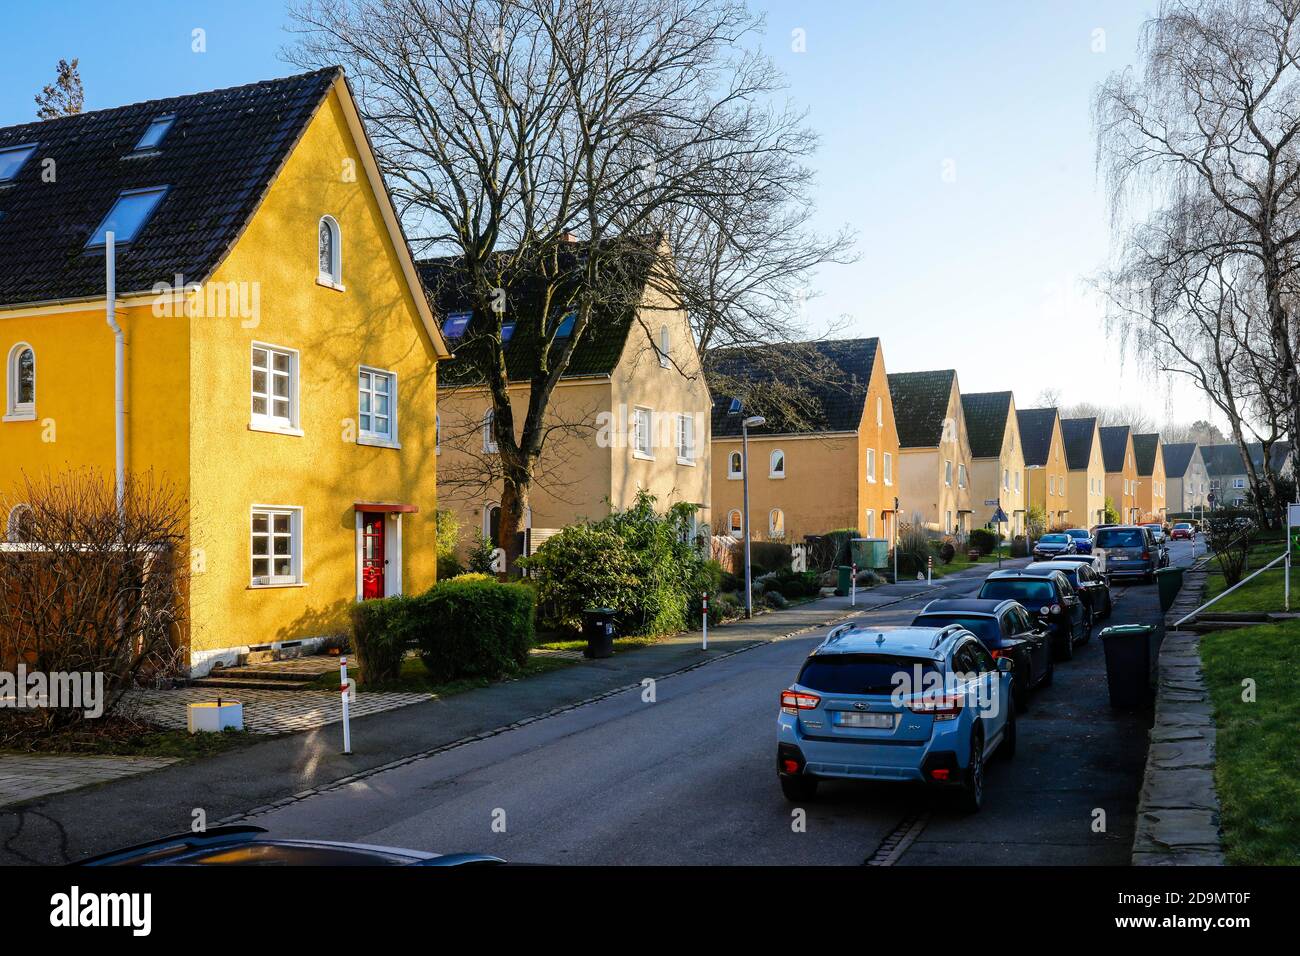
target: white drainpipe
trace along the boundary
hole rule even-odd
[[[124,517],[125,479],[125,347],[124,332],[116,318],[115,269],[115,234],[110,231],[105,234],[106,246],[106,320],[115,337],[115,485],[117,510],[120,522]]]

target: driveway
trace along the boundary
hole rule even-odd
[[[779,793],[773,768],[774,724],[778,695],[824,631],[759,647],[570,711],[320,792],[252,819],[280,835],[390,844],[441,851],[479,850],[522,862],[596,864],[851,864],[872,863],[1127,864],[1150,717],[1112,714],[1106,696],[1103,651],[1097,639],[1078,649],[1074,661],[1059,667],[1053,687],[1038,693],[1022,720],[1017,758],[991,767],[985,809],[974,818],[956,815],[918,789],[843,783],[825,785],[800,822]],[[1117,588],[1114,623],[1157,622],[1160,613],[1153,585]],[[878,624],[905,624],[928,597],[919,597],[860,616]],[[960,596],[978,589],[980,578],[951,579],[942,596]],[[1191,549],[1181,541],[1172,548],[1176,563],[1189,563]]]

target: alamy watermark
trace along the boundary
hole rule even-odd
[[[104,672],[28,671],[25,664],[20,663],[15,672],[0,671],[0,709],[60,709],[81,710],[86,718],[94,719],[104,714]]]

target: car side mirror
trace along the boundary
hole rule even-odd
[[[1012,660],[1006,657],[997,659],[997,667],[999,672],[1004,673],[1008,673],[1012,672],[1014,668],[1014,664]]]

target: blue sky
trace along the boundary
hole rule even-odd
[[[1067,402],[1142,403],[1156,418],[1186,421],[1209,414],[1200,396],[1123,362],[1118,346],[1104,336],[1098,303],[1086,292],[1085,280],[1105,263],[1111,239],[1106,205],[1094,171],[1090,99],[1097,82],[1131,61],[1141,25],[1155,0],[984,0],[978,3],[931,0],[756,0],[769,17],[764,47],[789,77],[791,99],[807,107],[822,141],[817,155],[819,218],[827,230],[846,223],[859,232],[859,263],[823,270],[812,284],[820,294],[808,304],[808,325],[814,334],[843,316],[845,335],[881,335],[888,365],[894,371],[955,367],[965,391],[1015,388],[1019,405],[1029,407],[1043,387],[1058,387]],[[4,57],[0,57],[0,126],[32,119],[32,96],[51,78],[58,58],[79,56],[89,109],[248,82],[293,72],[277,55],[286,41],[284,8],[274,0],[206,2],[61,2],[56,17],[48,3],[9,0]],[[192,52],[193,30],[204,30],[207,52]],[[793,51],[793,30],[804,30],[805,52]],[[1099,31],[1104,31],[1104,50],[1095,53]]]

